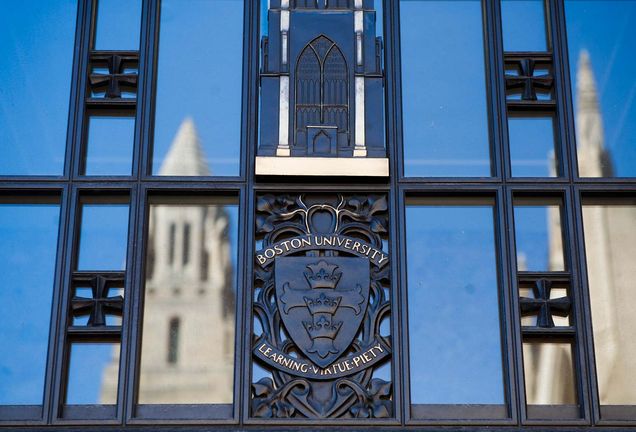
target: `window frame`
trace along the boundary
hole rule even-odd
[[[473,430],[527,430],[533,426],[589,430],[596,426],[636,426],[636,407],[626,408],[625,419],[601,418],[594,358],[590,300],[587,279],[582,209],[583,196],[603,195],[636,197],[636,178],[593,178],[579,177],[574,125],[574,111],[566,32],[565,0],[544,0],[554,80],[554,130],[561,177],[511,177],[506,98],[504,79],[505,63],[499,0],[482,0],[492,177],[404,177],[400,27],[400,0],[384,0],[385,133],[391,176],[387,179],[290,179],[257,177],[254,173],[258,133],[260,3],[252,0],[244,0],[242,93],[241,97],[240,170],[238,176],[151,176],[153,130],[159,39],[160,0],[142,0],[137,98],[133,109],[135,113],[135,133],[131,176],[82,176],[88,118],[98,108],[86,102],[90,61],[98,0],[78,0],[76,29],[64,167],[61,176],[0,176],[0,196],[26,200],[39,196],[57,197],[61,206],[43,406],[0,406],[0,426],[24,426],[26,430],[68,428],[81,431],[86,426],[131,428],[144,425],[181,425],[182,429],[218,425],[274,430],[282,425],[295,431],[312,424],[328,428],[346,424],[362,427],[402,426],[411,429],[441,426],[457,429],[469,427]],[[389,199],[392,306],[391,330],[396,348],[392,357],[394,417],[386,421],[269,421],[250,418],[251,294],[255,227],[255,206],[257,194],[290,191],[334,191],[386,193]],[[457,416],[452,406],[441,407],[439,420],[413,417],[410,408],[406,268],[405,208],[410,197],[488,196],[494,199],[500,302],[505,393],[508,412],[507,418],[475,419],[460,410]],[[237,257],[234,404],[230,411],[217,406],[194,407],[177,405],[162,414],[159,410],[138,414],[135,400],[140,348],[149,196],[179,194],[213,197],[234,196],[238,201],[239,228]],[[522,347],[515,255],[513,195],[544,197],[559,196],[562,200],[563,237],[569,268],[573,307],[573,320],[580,417],[575,419],[528,419],[524,398]],[[118,402],[113,413],[100,408],[73,410],[65,416],[62,403],[68,341],[66,327],[77,232],[81,219],[77,208],[82,196],[129,195],[130,214],[119,376]]]

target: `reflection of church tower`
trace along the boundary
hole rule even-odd
[[[582,177],[607,177],[612,175],[612,168],[610,159],[604,145],[604,133],[601,113],[599,109],[598,95],[589,55],[584,49],[580,54],[576,80],[577,103],[576,110],[576,136],[578,155],[579,172]]]
[[[601,404],[633,404],[636,385],[636,345],[632,342],[636,333],[633,304],[629,300],[634,298],[633,289],[634,264],[633,259],[636,254],[636,232],[633,228],[636,220],[636,207],[632,205],[613,206],[589,205],[583,208],[588,281],[591,300],[596,364],[603,367],[597,368]],[[605,149],[603,127],[594,78],[588,53],[583,51],[580,57],[577,81],[577,134],[579,169],[582,176],[613,176],[609,152]]]
[[[235,303],[232,259],[228,234],[230,221],[225,209],[219,205],[177,203],[170,205],[151,205],[148,241],[140,374],[138,403],[232,403],[233,376]],[[182,122],[160,170],[160,175],[211,175],[206,164],[193,121],[188,118]],[[104,387],[103,392],[111,390]]]
[[[629,326],[634,324],[634,311],[630,309],[630,303],[616,300],[622,298],[634,298],[627,291],[634,285],[630,278],[634,263],[629,261],[636,253],[636,231],[632,230],[636,218],[636,207],[630,206],[585,205],[583,211],[586,257],[589,289],[593,308],[592,313],[595,347],[596,364],[603,366],[598,368],[598,380],[601,391],[600,398],[601,404],[625,403],[634,393],[636,386],[636,375],[634,371],[634,359],[636,355],[632,341],[636,329]],[[588,52],[583,50],[580,55],[576,79],[576,132],[579,172],[582,177],[605,177],[613,175],[610,156],[605,147],[603,125],[596,85]],[[547,345],[540,350],[531,351],[525,361],[526,367],[532,367],[532,373],[525,376],[542,378],[536,382],[526,383],[529,402],[538,404],[554,402],[571,403],[575,400],[573,382],[564,382],[564,371],[571,359],[565,347]],[[558,227],[560,223],[558,212],[550,210],[548,215],[550,232],[549,253],[551,271],[559,267],[559,262],[562,258],[562,239]]]

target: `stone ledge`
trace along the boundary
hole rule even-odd
[[[328,157],[292,157],[256,156],[256,175],[302,176],[353,176],[376,177],[389,177],[389,158]]]

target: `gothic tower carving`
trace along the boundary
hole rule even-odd
[[[388,164],[384,142],[384,101],[382,55],[382,39],[376,35],[376,13],[373,0],[270,0],[267,15],[267,30],[261,45],[260,102],[260,140],[256,161],[256,174],[295,175],[388,175]],[[304,170],[294,173],[272,170],[272,166],[287,167],[302,166]],[[343,171],[334,170],[334,161],[319,160],[325,157],[350,159],[347,163],[336,163]],[[313,157],[312,163],[302,162],[304,157]],[[312,167],[322,163],[321,170],[312,171]],[[331,171],[323,167],[331,166]]]

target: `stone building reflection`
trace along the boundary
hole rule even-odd
[[[233,382],[235,310],[234,267],[229,232],[232,227],[231,209],[220,202],[212,205],[208,202],[185,201],[175,198],[173,202],[150,203],[143,322],[139,375],[138,404],[172,404],[233,403]],[[210,175],[193,121],[187,117],[181,124],[161,168],[160,175]],[[118,359],[114,358],[104,374],[101,399],[105,400],[117,390]]]
[[[601,404],[614,405],[636,403],[636,354],[634,350],[633,336],[636,331],[636,321],[633,316],[634,282],[634,259],[636,252],[636,206],[586,206],[584,201],[583,212],[588,281],[592,311],[596,361]],[[605,145],[603,121],[595,79],[589,54],[584,50],[579,55],[576,79],[576,110],[578,166],[580,175],[590,177],[608,177],[613,175],[611,156]],[[524,366],[526,370],[526,392],[528,404],[577,404],[576,385],[573,367],[573,346],[567,343],[541,343],[526,347],[524,354]],[[548,254],[550,270],[563,268],[562,238],[559,227],[561,222],[558,209],[550,208],[548,212]]]

